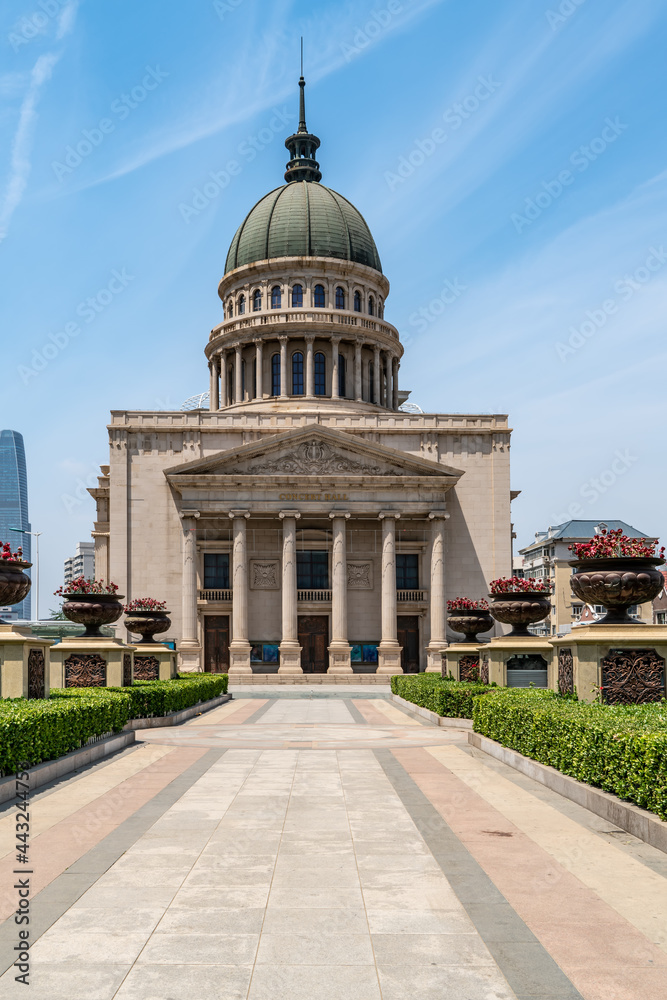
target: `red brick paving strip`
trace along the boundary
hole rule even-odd
[[[353,699],[353,704],[363,716],[366,722],[372,725],[396,725],[375,706],[369,704],[366,699]]]
[[[504,896],[586,1000],[667,1000],[667,955],[645,938],[640,932],[487,802],[426,751],[405,749],[391,751]]]
[[[32,840],[29,849],[30,867],[34,873],[31,877],[31,894],[35,895],[120,825],[206,753],[205,749],[182,749],[178,748],[122,782]],[[14,912],[16,905],[16,894],[12,887],[14,882],[15,854],[11,853],[0,861],[0,884],[5,890],[0,898],[0,920],[4,920]]]
[[[232,713],[220,721],[219,725],[235,725],[242,724],[250,720],[252,716],[266,704],[268,699],[255,700],[254,698],[252,703],[238,708],[237,711]]]

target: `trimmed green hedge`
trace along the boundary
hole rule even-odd
[[[667,820],[667,702],[633,706],[614,706],[576,702],[559,697],[555,692],[538,690],[498,689],[485,697],[474,699],[473,726],[475,731],[543,764],[549,765],[566,774],[637,804]]]
[[[477,682],[459,682],[443,678],[440,674],[432,673],[411,674],[390,677],[391,689],[393,693],[414,704],[432,711],[441,716],[446,717],[472,719],[473,696],[482,695],[491,690],[490,686]]]
[[[137,718],[159,717],[227,693],[228,675],[208,675],[199,674],[168,681],[137,682],[130,688],[71,688],[53,690],[49,700],[0,700],[0,775],[13,774],[20,765],[33,766],[42,762],[55,759],[85,744],[90,738],[121,731],[128,721]]]

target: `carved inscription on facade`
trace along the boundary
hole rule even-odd
[[[348,589],[355,590],[373,590],[372,566],[372,562],[348,562],[347,567],[347,572],[348,578],[347,583]]]
[[[255,560],[250,560],[250,589],[255,590],[278,590],[280,586],[279,579],[279,562],[276,560],[265,561]]]
[[[94,687],[106,685],[106,660],[97,654],[72,654],[64,661],[65,675],[65,687]]]

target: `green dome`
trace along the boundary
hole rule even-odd
[[[269,193],[254,206],[234,236],[227,257],[225,273],[243,265],[272,258],[302,256],[314,256],[341,259],[363,264],[382,272],[378,251],[367,224],[356,208],[344,197],[316,181],[306,180],[294,180]]]

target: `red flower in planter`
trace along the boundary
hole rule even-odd
[[[0,542],[0,559],[5,562],[14,563],[23,561],[22,547],[18,547],[15,553],[11,549],[10,543],[4,543]]]
[[[490,591],[492,595],[508,594],[535,593],[539,593],[550,594],[552,590],[552,581],[540,579],[511,577],[512,578],[501,578],[491,581],[490,586]]]
[[[473,610],[488,611],[489,607],[487,601],[483,599],[476,601],[466,598],[461,597],[454,600],[447,601],[447,610],[451,613],[461,610]]]
[[[114,583],[110,582],[106,583],[102,580],[87,579],[83,577],[79,577],[60,587],[54,593],[55,596],[69,597],[78,594],[90,594],[111,595],[117,593],[119,587]]]
[[[571,544],[569,548],[578,559],[616,558],[622,557],[637,558],[664,558],[665,546],[656,552],[658,539],[638,538],[630,538],[622,533],[622,528],[613,530],[603,529],[588,542]]]
[[[130,613],[136,611],[161,611],[166,610],[166,602],[157,600],[152,598],[139,598],[134,600],[124,607],[124,613]]]

